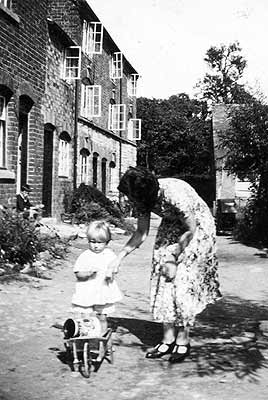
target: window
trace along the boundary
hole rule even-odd
[[[80,79],[81,59],[81,47],[79,46],[72,46],[65,49],[64,68],[64,79],[71,80],[76,79]]]
[[[30,121],[31,117],[30,112],[32,108],[34,103],[32,99],[27,95],[21,95],[19,98],[19,119],[18,123],[19,127],[18,144],[17,174],[17,189],[20,190],[20,186],[26,184],[28,180],[29,176],[28,175],[30,166],[29,163],[29,143]]]
[[[120,131],[125,130],[126,120],[126,105],[124,104],[110,104],[109,113],[109,124],[108,129],[114,131]]]
[[[6,166],[6,101],[5,97],[1,96],[0,97],[0,168],[5,168]]]
[[[93,117],[100,117],[101,115],[101,86],[99,85],[86,85],[82,84],[81,87],[81,115],[84,117],[89,119]]]
[[[84,183],[87,184],[89,180],[89,157],[90,153],[89,153],[88,149],[83,148],[80,152],[80,183]]]
[[[84,52],[89,55],[94,54],[101,54],[102,52],[103,34],[103,27],[102,23],[98,22],[89,22],[85,20],[84,19],[83,26],[83,35],[82,48],[83,52]]]
[[[141,140],[141,119],[130,119],[128,123],[128,138],[131,140]]]
[[[60,176],[69,177],[69,159],[70,143],[71,139],[67,132],[63,132],[60,134],[59,147],[59,168],[58,175]]]
[[[9,9],[11,9],[12,5],[12,1],[10,0],[0,0],[0,4],[1,4],[5,7]]]
[[[114,53],[113,53],[111,62],[110,77],[112,79],[119,79],[123,77],[123,54],[120,52],[116,52]]]
[[[137,74],[131,74],[129,78],[128,79],[127,85],[128,91],[128,95],[134,97],[136,97],[137,93],[137,80],[139,77],[139,75]]]

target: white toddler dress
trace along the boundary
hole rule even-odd
[[[86,272],[91,270],[92,268],[97,269],[97,273],[93,274],[87,281],[77,281],[76,283],[75,292],[72,298],[72,304],[78,306],[85,307],[89,307],[97,305],[101,305],[112,304],[121,300],[123,296],[115,280],[109,282],[105,279],[107,268],[111,261],[116,258],[115,254],[110,248],[106,248],[100,253],[94,253],[89,249],[83,252],[78,258],[74,266],[73,272]]]

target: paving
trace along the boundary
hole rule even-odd
[[[88,380],[72,370],[67,360],[62,331],[58,327],[70,316],[69,309],[75,282],[72,270],[74,261],[87,244],[84,237],[76,237],[67,256],[50,274],[51,279],[29,278],[25,281],[17,281],[0,285],[1,322],[0,327],[0,400],[82,400],[86,399],[99,400],[150,399],[208,400],[247,399],[263,400],[268,398],[268,258],[265,252],[238,243],[228,236],[218,236],[219,273],[223,298],[200,314],[192,331],[192,351],[190,357],[181,364],[170,365],[167,359],[145,360],[146,349],[156,343],[161,336],[161,325],[153,322],[149,310],[149,284],[151,253],[159,219],[153,218],[149,237],[143,245],[125,259],[118,277],[118,283],[124,294],[124,300],[117,306],[116,313],[109,319],[114,331],[113,338],[115,350],[114,365],[104,360],[97,372],[93,372]],[[128,237],[116,232],[111,246],[117,253]]]

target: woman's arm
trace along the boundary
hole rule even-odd
[[[125,257],[137,248],[144,242],[148,235],[150,226],[150,213],[146,214],[139,217],[138,216],[137,223],[137,227],[135,231],[129,240],[124,246],[123,248],[118,255],[117,258],[121,262],[124,257]]]
[[[179,242],[180,248],[181,246],[180,253],[186,248],[186,247],[192,239],[196,229],[196,221],[193,215],[192,214],[186,218],[183,219],[183,222],[187,229],[180,238]]]
[[[123,259],[129,254],[137,248],[144,242],[148,235],[150,226],[150,213],[138,217],[137,223],[137,228],[128,241],[124,246],[117,256],[115,260],[112,261],[108,267],[106,275],[107,279],[112,279],[113,274],[118,272],[118,269]]]
[[[178,243],[167,246],[167,251],[168,249],[172,260],[172,257],[175,257],[175,259],[181,254],[188,245],[192,239],[196,230],[196,221],[193,214],[190,214],[192,215],[186,217],[181,220],[184,225],[185,227],[186,225],[186,230],[181,236],[179,239]]]
[[[179,255],[183,252],[192,239],[196,229],[196,223],[195,219],[193,215],[183,219],[182,221],[187,228],[187,229],[180,238],[178,244],[171,245],[167,247],[168,253],[165,257],[165,264],[163,272],[166,277],[167,281],[171,281],[175,278],[177,267],[177,259]]]

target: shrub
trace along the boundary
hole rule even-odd
[[[74,214],[76,222],[88,222],[93,219],[105,219],[111,223],[117,226],[122,227],[124,224],[124,222],[122,214],[118,207],[110,200],[100,191],[94,187],[83,184],[81,184],[78,189],[75,190],[73,194],[70,207],[69,212]]]
[[[16,265],[15,271],[20,269],[25,264],[35,262],[37,254],[48,249],[52,255],[57,257],[63,255],[63,249],[66,249],[66,244],[57,236],[52,237],[49,235],[43,235],[39,233],[34,221],[23,217],[22,213],[18,213],[14,210],[7,208],[0,211],[0,260],[1,268],[4,268],[11,263]],[[59,246],[59,244],[63,244],[63,246]]]
[[[233,234],[235,238],[243,243],[250,245],[263,246],[268,247],[268,218],[267,199],[263,199],[259,198],[254,194],[249,200],[244,208],[241,213],[241,216],[238,220],[235,228]]]

